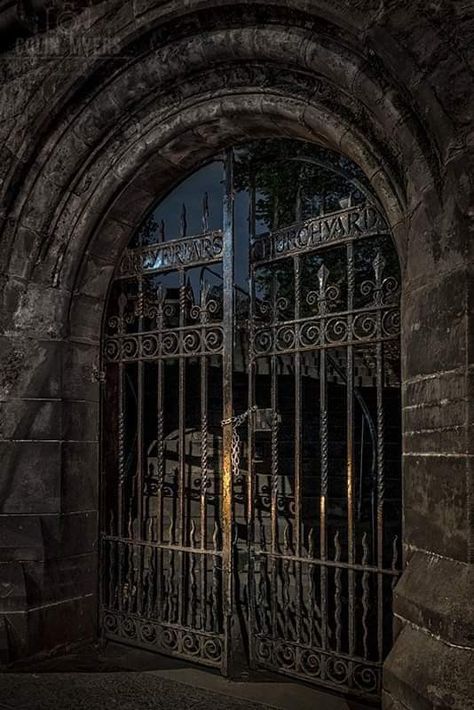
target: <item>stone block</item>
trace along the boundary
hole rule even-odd
[[[5,513],[51,513],[59,511],[60,497],[60,443],[56,441],[17,441],[13,442],[1,441],[0,446],[0,468],[3,474],[0,486],[0,512]]]
[[[398,637],[384,665],[383,681],[386,701],[388,696],[394,697],[401,707],[410,710],[472,710],[474,706],[474,697],[472,693],[472,669],[474,665],[474,650],[450,646],[420,629],[406,625]],[[390,705],[385,705],[385,710],[389,710]]]
[[[84,441],[91,442],[98,441],[99,437],[99,406],[98,402],[68,400],[64,400],[61,404],[62,418],[62,440],[66,442],[71,441]]]
[[[61,403],[56,399],[17,399],[6,402],[0,402],[0,439],[57,440],[61,438]]]
[[[63,513],[57,516],[42,516],[41,523],[45,559],[66,558],[82,554],[96,552],[98,544],[98,515],[96,511],[87,511],[74,513]]]
[[[466,457],[459,455],[434,455],[404,455],[403,477],[404,481],[404,502],[405,544],[463,561],[467,560],[469,533],[469,527],[466,482]]]
[[[108,288],[115,266],[108,261],[91,254],[84,264],[79,279],[81,295],[94,299],[99,299],[103,302],[105,302]],[[77,294],[73,298],[74,303],[78,295]]]
[[[97,598],[95,594],[66,600],[59,603],[51,603],[20,613],[6,613],[3,617],[6,623],[8,637],[10,661],[81,641],[91,640],[96,637],[97,623]]]
[[[88,553],[65,558],[57,558],[41,561],[29,561],[22,564],[29,607],[36,607],[44,604],[96,593],[98,578],[98,568],[97,553]]]
[[[62,443],[61,493],[61,511],[66,512],[71,512],[97,509],[98,499],[99,464],[98,451],[98,443],[71,441]]]
[[[0,562],[0,613],[15,611],[25,609],[27,605],[27,584],[22,564],[18,562]]]
[[[450,274],[441,280],[427,284],[426,287],[406,292],[403,301],[402,323],[407,324],[402,330],[402,348],[405,352],[406,362],[405,377],[410,378],[420,375],[430,374],[453,369],[464,365],[466,356],[467,308],[467,283],[465,270]]]
[[[40,516],[26,515],[16,515],[12,516],[0,515],[0,559],[5,562],[18,560],[22,561],[29,560],[42,560],[45,556],[42,525]]]
[[[99,344],[101,331],[104,303],[103,298],[87,295],[81,293],[74,296],[71,307],[71,319],[74,324],[74,336],[91,343]]]
[[[465,425],[459,425],[455,426],[434,426],[431,430],[411,431],[404,431],[403,444],[405,453],[436,454],[443,454],[447,452],[454,454],[464,454],[468,453],[467,448],[468,437],[472,436],[472,431],[469,432]]]
[[[90,247],[90,253],[115,266],[122,251],[128,243],[131,237],[131,228],[109,217],[102,224],[95,235]]]
[[[65,345],[62,364],[62,391],[63,397],[67,399],[82,400],[98,402],[100,395],[100,390],[97,378],[99,363],[99,355],[100,349],[98,343],[86,343],[74,340]],[[96,333],[96,340],[98,340],[98,333]]]
[[[472,604],[472,596],[474,588],[474,570],[471,565],[417,550],[411,557],[394,591],[393,610],[399,617],[428,630],[432,634],[452,644],[463,646],[474,645],[474,608]]]
[[[0,336],[0,400],[5,400],[13,396],[35,398],[58,398],[60,390],[62,342],[52,340],[39,340],[18,335],[10,338]]]

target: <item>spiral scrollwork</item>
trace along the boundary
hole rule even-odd
[[[254,342],[255,352],[261,354],[270,352],[272,348],[273,342],[272,331],[269,329],[259,329],[255,334],[254,338]]]
[[[307,321],[299,326],[299,343],[301,347],[305,348],[317,345],[319,343],[321,335],[321,323],[317,321]]]
[[[326,322],[324,330],[326,343],[332,344],[346,341],[348,337],[348,323],[346,317],[331,317]]]
[[[156,626],[150,622],[142,622],[139,629],[140,637],[145,643],[154,644],[158,636]]]
[[[120,629],[121,635],[127,638],[137,638],[137,630],[135,620],[128,616],[126,616],[121,619]]]
[[[103,617],[103,625],[106,632],[113,634],[117,633],[118,627],[118,618],[116,614],[112,614],[106,612]]]
[[[277,350],[292,350],[295,346],[296,342],[295,329],[294,324],[281,326],[277,329],[275,335],[275,346]]]
[[[200,655],[201,650],[200,637],[196,634],[190,632],[186,632],[183,636],[181,640],[181,646],[184,653],[188,655],[195,656]]]
[[[120,347],[120,340],[115,338],[107,338],[105,342],[104,353],[105,359],[109,361],[116,361],[120,359],[121,348]]]
[[[204,641],[202,645],[202,654],[203,658],[213,661],[217,664],[221,661],[222,655],[222,644],[219,638],[212,638]]]
[[[383,314],[382,321],[382,334],[386,337],[392,337],[396,336],[400,334],[401,325],[400,320],[400,312],[397,308],[392,310],[390,310]]]
[[[339,657],[329,656],[326,661],[326,670],[327,678],[332,682],[338,685],[346,684],[349,677],[349,666],[347,661]]]
[[[277,662],[281,667],[287,670],[291,670],[295,669],[296,661],[296,651],[295,647],[288,643],[283,642],[279,642],[275,644],[274,651]]]
[[[122,340],[121,356],[123,360],[131,360],[135,359],[138,355],[139,351],[139,343],[138,338],[134,337],[127,337]]]
[[[321,676],[322,666],[320,654],[312,650],[305,650],[301,652],[300,661],[300,668],[301,672],[313,678],[317,678]]]
[[[263,664],[267,664],[271,662],[272,658],[272,645],[270,641],[264,638],[260,637],[256,639],[256,646],[255,650],[257,659]]]
[[[375,313],[362,313],[355,317],[352,324],[352,333],[354,340],[365,340],[373,338],[377,335],[377,319]]]
[[[380,680],[380,672],[378,668],[359,664],[353,670],[353,680],[356,687],[368,693],[373,693],[377,691]]]

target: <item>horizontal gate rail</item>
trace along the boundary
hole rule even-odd
[[[294,562],[303,563],[306,565],[313,565],[336,568],[346,569],[350,569],[363,572],[372,573],[383,574],[395,577],[399,577],[402,572],[392,569],[380,568],[376,566],[364,565],[355,563],[351,564],[339,561],[323,560],[315,558],[303,557],[273,553],[269,551],[259,550],[253,550],[252,555],[256,558],[263,556],[289,562]]]
[[[201,554],[210,555],[214,557],[222,556],[222,550],[216,550],[207,548],[180,546],[181,545],[163,543],[147,540],[143,540],[131,538],[127,538],[110,535],[101,536],[104,541],[109,541],[118,542],[135,546],[142,546],[180,552],[185,552],[193,554]]]

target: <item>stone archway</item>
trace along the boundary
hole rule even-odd
[[[397,16],[348,14],[343,2],[327,6],[293,2],[290,11],[273,2],[273,23],[266,22],[262,2],[250,21],[233,24],[221,9],[214,8],[211,27],[199,13],[209,2],[187,6],[185,15],[168,5],[162,11],[146,5],[136,23],[120,11],[108,27],[131,52],[126,63],[86,61],[78,68],[56,65],[57,78],[69,75],[60,90],[51,85],[53,108],[45,91],[36,94],[23,118],[25,132],[32,115],[41,129],[19,149],[13,144],[5,188],[7,217],[3,232],[4,285],[3,340],[5,420],[3,445],[6,475],[3,485],[2,526],[30,565],[15,563],[8,567],[15,594],[6,601],[5,611],[13,653],[24,654],[39,650],[41,624],[47,624],[51,634],[40,642],[45,647],[92,635],[95,625],[95,556],[98,458],[97,429],[100,372],[98,338],[108,282],[121,249],[144,212],[169,185],[222,145],[249,135],[290,135],[332,146],[355,160],[371,180],[392,224],[404,272],[403,312],[405,451],[405,549],[411,563],[396,592],[396,612],[403,628],[387,666],[386,688],[409,707],[414,693],[427,694],[432,670],[428,662],[415,679],[411,672],[411,655],[436,657],[447,670],[463,662],[469,642],[458,614],[441,607],[433,579],[435,569],[455,607],[467,593],[467,566],[470,553],[468,379],[469,288],[468,239],[465,217],[471,187],[465,176],[463,130],[469,118],[449,103],[456,83],[432,72],[442,85],[436,93],[425,83],[416,61],[408,60]],[[73,609],[83,616],[84,624],[73,636],[65,637],[60,619]],[[63,581],[73,567],[85,582],[79,595]],[[25,136],[19,124],[12,134],[16,142]],[[49,87],[46,64],[42,69],[44,86]],[[100,9],[92,17],[101,26]],[[452,645],[439,644],[438,635]]]

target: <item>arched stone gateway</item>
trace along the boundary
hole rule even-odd
[[[467,681],[472,653],[472,624],[468,605],[472,536],[471,349],[470,274],[472,259],[468,217],[471,204],[472,62],[469,52],[473,22],[469,4],[382,3],[362,2],[255,2],[121,3],[110,0],[68,15],[43,12],[41,2],[35,3],[37,16],[0,14],[11,38],[1,58],[6,100],[2,101],[2,333],[0,347],[2,388],[0,513],[2,646],[6,661],[93,636],[97,633],[98,546],[99,406],[102,377],[100,337],[109,285],[125,248],[152,205],[182,179],[228,146],[262,138],[297,138],[341,154],[358,164],[380,204],[397,248],[402,271],[401,332],[403,423],[403,554],[407,565],[394,591],[395,643],[384,665],[383,694],[386,707],[469,707]],[[64,623],[74,613],[77,624]]]

